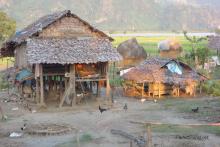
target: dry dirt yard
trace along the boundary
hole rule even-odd
[[[0,99],[0,104],[8,118],[4,121],[0,121],[0,147],[79,147],[130,147],[130,141],[122,136],[112,134],[110,129],[115,129],[122,130],[136,137],[146,138],[146,128],[143,124],[131,123],[135,121],[140,122],[148,121],[166,123],[165,125],[152,125],[153,146],[158,147],[220,147],[220,127],[202,126],[203,127],[193,126],[184,126],[187,124],[203,124],[216,123],[220,122],[220,98],[211,98],[177,99],[171,98],[155,101],[146,101],[142,103],[141,100],[129,98],[115,98],[114,106],[107,111],[101,114],[98,109],[100,101],[94,102],[85,102],[79,106],[72,108],[65,108],[59,109],[52,106],[46,109],[36,109],[35,113],[32,112],[35,108],[31,106],[32,110],[28,110],[25,105],[14,99],[12,101],[6,102],[9,98],[6,92],[1,92]],[[61,125],[74,129],[60,134],[29,134],[36,126],[40,127],[44,125],[52,126]],[[22,133],[24,134],[20,137],[10,139],[9,134],[13,132]],[[191,108],[199,106],[199,113],[192,113]],[[128,109],[126,112],[123,108],[125,103],[127,103]],[[23,132],[21,128],[26,123],[27,125]],[[182,124],[182,126],[177,126],[171,124]],[[11,110],[17,106],[18,110]],[[103,108],[108,106],[102,104]],[[46,129],[51,132],[50,128]],[[137,146],[133,143],[133,147]]]

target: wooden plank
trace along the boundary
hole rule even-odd
[[[100,78],[102,79],[96,78],[98,79],[77,79],[74,81],[79,82],[86,82],[89,81],[87,82],[94,81],[106,81],[108,79],[106,78]]]
[[[183,124],[169,123],[165,123],[157,122],[151,121],[153,122],[149,121],[137,121],[132,120],[128,122],[130,123],[144,125],[148,124],[155,125],[165,125],[180,126],[219,126],[219,124],[211,124],[213,123],[207,124]]]
[[[139,138],[129,134],[126,132],[120,130],[116,130],[112,129],[111,132],[111,133],[115,135],[119,135],[124,137],[130,140],[131,140],[136,143],[138,147],[144,147],[146,141],[142,139],[139,139]]]
[[[70,66],[70,71],[69,75],[72,75],[70,76],[69,77],[69,82],[68,87],[66,84],[65,91],[59,105],[60,109],[62,107],[66,97],[70,97],[73,93],[72,104],[72,106],[76,104],[76,97],[75,82],[76,82],[75,79],[75,64],[71,65]]]

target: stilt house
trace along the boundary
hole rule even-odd
[[[191,96],[195,95],[197,86],[203,81],[208,79],[194,70],[189,66],[183,63],[173,59],[169,59],[159,58],[154,57],[146,60],[138,66],[132,68],[126,73],[121,76],[124,80],[124,88],[126,96],[149,97],[153,97],[158,96],[159,98],[163,95],[167,95],[180,96],[180,94],[186,94]]]
[[[23,77],[18,80],[19,86],[23,95],[25,92],[24,88],[28,87],[33,95],[34,92],[38,104],[45,105],[47,100],[55,99],[55,100],[59,101],[59,106],[62,107],[65,101],[68,105],[73,105],[77,103],[84,97],[91,94],[99,95],[101,86],[106,89],[106,96],[109,97],[110,88],[108,75],[109,65],[110,62],[118,61],[122,59],[121,55],[112,46],[110,42],[114,40],[101,31],[94,28],[88,23],[69,11],[68,10],[60,12],[45,16],[41,18],[18,33],[4,44],[4,45],[1,49],[1,57],[15,57],[15,66],[17,69],[17,73],[16,77]],[[24,75],[24,69],[34,74],[28,83],[27,79]]]

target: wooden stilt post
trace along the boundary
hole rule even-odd
[[[147,128],[147,140],[146,147],[152,147],[152,137],[151,128],[151,124],[149,123],[150,124],[146,124]]]
[[[143,99],[144,93],[144,82],[142,85],[142,91],[141,96]]]
[[[180,95],[180,83],[178,86],[178,98]]]
[[[70,84],[72,84],[73,92],[73,97],[72,106],[76,105],[77,102],[76,97],[77,99],[76,94],[76,80],[75,76],[76,78],[75,72],[76,74],[75,68],[75,64],[73,64],[70,69],[70,72],[72,76],[70,78]]]
[[[36,103],[39,104],[40,102],[40,93],[39,82],[39,78],[36,78]]]
[[[158,84],[158,91],[159,99],[161,97],[160,86],[160,81]]]
[[[112,105],[112,100],[110,96],[110,88],[109,75],[109,63],[107,63],[106,68],[106,97],[110,99],[109,100],[110,105]]]
[[[44,87],[43,74],[43,65],[41,64],[39,64],[40,76],[40,105],[42,106],[46,106],[45,103],[45,102],[44,99],[45,101],[44,96]]]
[[[92,83],[92,81],[88,82],[90,83],[90,92],[92,92],[92,86],[93,88]]]
[[[202,82],[200,82],[199,87],[199,92],[201,95],[202,91]]]
[[[39,68],[39,64],[35,64],[35,73],[36,87],[36,92],[35,90],[36,94],[36,103],[39,104],[40,102],[40,93],[39,80],[40,73]]]
[[[97,94],[96,92],[98,98],[100,95],[100,84],[98,80],[97,83]]]
[[[130,142],[130,147],[134,146],[131,144],[133,144],[131,139]]]

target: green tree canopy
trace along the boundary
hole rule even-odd
[[[8,17],[6,13],[2,12],[0,12],[0,44],[10,37],[15,33],[16,27],[16,22],[12,19]]]

